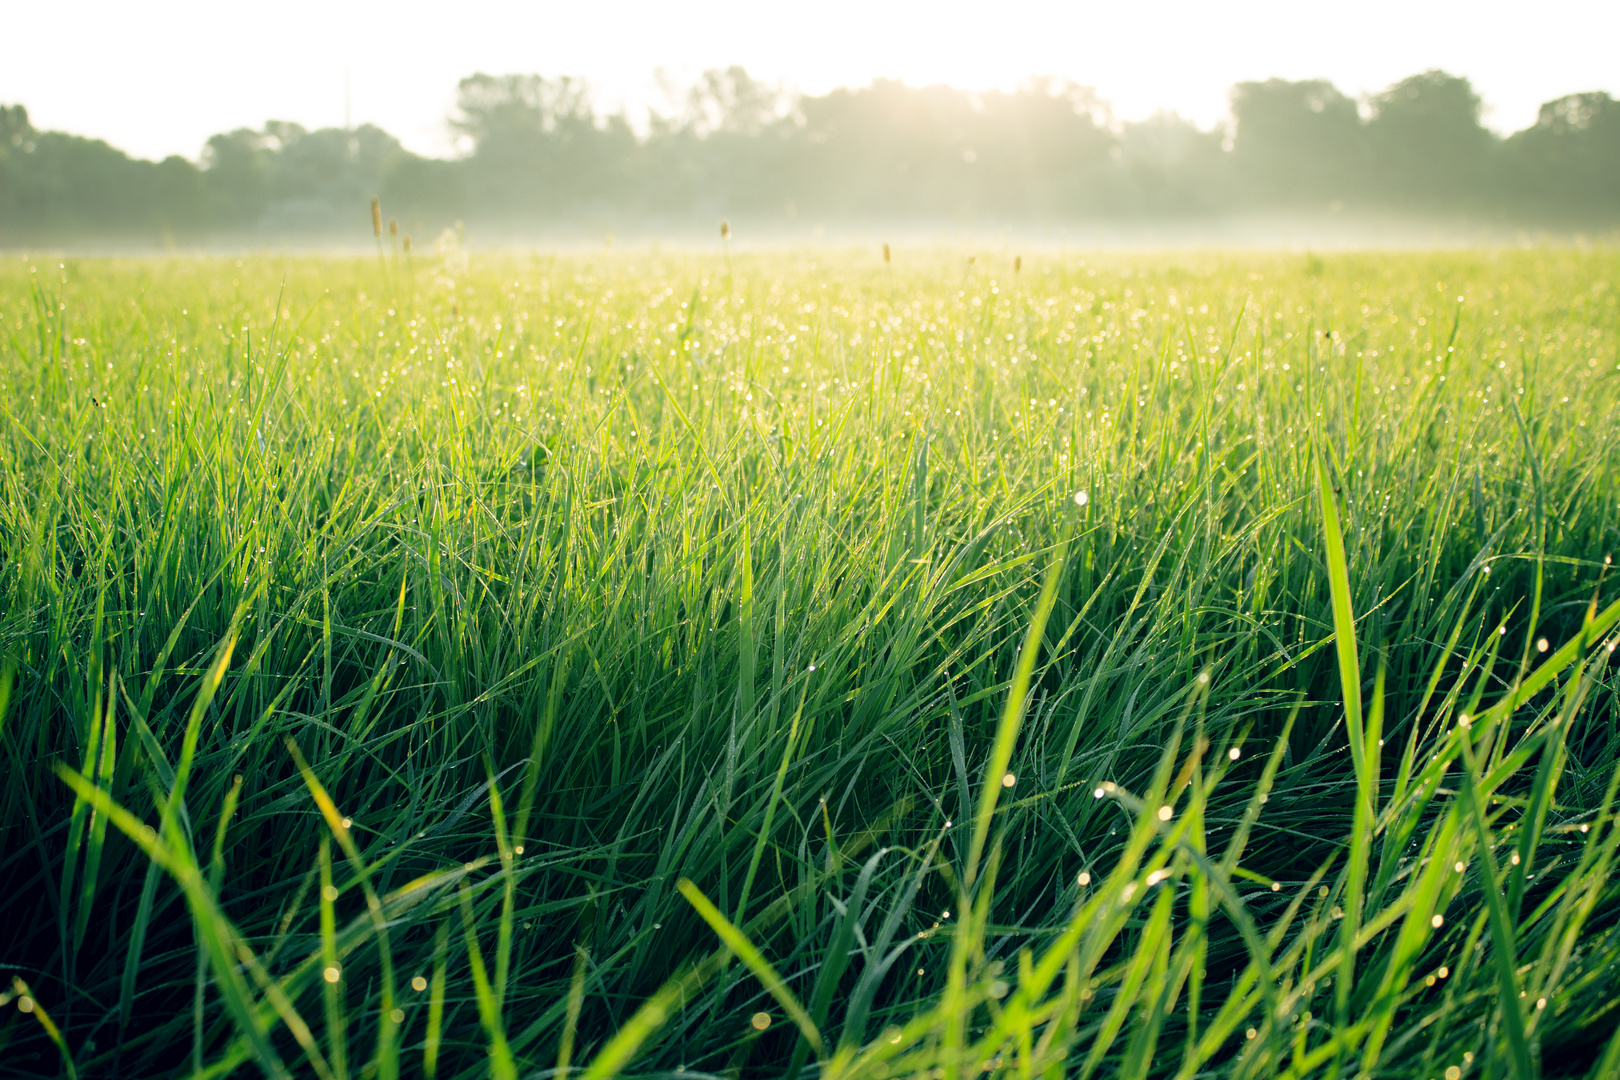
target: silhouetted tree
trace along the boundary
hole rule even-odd
[[[1140,122],[1124,125],[1118,140],[1120,176],[1116,182],[1120,212],[1136,215],[1193,215],[1214,213],[1231,203],[1233,195],[1228,156],[1223,149],[1223,133],[1218,130],[1205,131],[1179,115],[1161,111]]]
[[[890,80],[803,97],[735,67],[706,71],[638,136],[623,114],[603,111],[583,79],[477,74],[460,82],[452,124],[464,151],[452,159],[423,159],[376,126],[311,131],[283,120],[215,135],[198,160],[138,161],[100,141],[33,129],[22,106],[0,106],[0,244],[87,239],[162,241],[217,236],[347,235],[369,242],[368,204],[373,195],[424,241],[457,219],[504,227],[562,224],[597,229],[622,219],[683,227],[716,219],[770,221],[1054,224],[1083,219],[1334,208],[1489,214],[1526,222],[1602,229],[1620,221],[1620,104],[1603,92],[1571,95],[1543,105],[1536,125],[1501,141],[1480,124],[1480,99],[1467,80],[1434,70],[1413,76],[1358,104],[1324,80],[1241,82],[1230,92],[1234,127],[1203,130],[1171,113],[1120,124],[1093,90],[1060,80],[1032,80],[1014,90],[974,93],[945,86],[912,87]]]
[[[1507,140],[1508,180],[1516,200],[1556,217],[1575,222],[1596,212],[1610,220],[1620,216],[1620,103],[1603,91],[1569,95],[1541,106],[1536,124]]]
[[[636,140],[623,117],[598,118],[587,82],[567,77],[548,79],[538,75],[475,75],[460,82],[452,128],[471,141],[474,150],[466,163],[467,183],[466,195],[475,210],[530,216],[549,214],[596,201],[619,186],[621,165],[636,152]]]
[[[6,106],[0,104],[0,146],[21,148],[25,140],[32,136],[33,132],[25,106],[20,105]]]
[[[1373,188],[1388,201],[1423,209],[1487,203],[1499,188],[1491,168],[1496,139],[1480,122],[1481,100],[1467,79],[1434,70],[1404,79],[1372,98],[1373,115],[1365,127],[1373,165]]]
[[[114,241],[168,239],[200,235],[209,223],[207,200],[202,197],[196,166],[177,157],[158,163],[134,159],[104,142],[56,132],[35,132],[21,106],[0,109],[0,202],[0,242],[97,239]]]
[[[1349,202],[1364,186],[1366,149],[1357,104],[1324,79],[1293,82],[1273,78],[1263,82],[1241,82],[1234,87],[1229,98],[1235,124],[1233,161],[1241,186],[1241,199],[1250,204],[1322,207],[1334,201]]]
[[[275,137],[267,132],[243,128],[212,136],[204,147],[202,158],[205,180],[217,221],[226,227],[239,228],[256,224],[269,202],[269,178],[279,146]]]

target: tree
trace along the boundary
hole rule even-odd
[[[1510,182],[1517,201],[1542,213],[1567,220],[1579,220],[1595,212],[1609,223],[1620,217],[1620,114],[1620,103],[1603,91],[1569,95],[1541,105],[1536,125],[1512,136],[1506,146]]]
[[[243,227],[253,225],[261,216],[269,202],[269,179],[278,147],[275,137],[266,132],[241,128],[212,136],[205,145],[201,157],[206,185],[215,208],[216,220],[226,227]]]
[[[787,115],[794,106],[794,99],[780,88],[756,80],[742,66],[706,70],[686,94],[684,127],[699,137],[720,133],[756,138],[770,125]]]
[[[479,74],[460,81],[452,127],[474,144],[467,168],[469,195],[479,204],[527,216],[596,200],[616,186],[617,170],[624,156],[635,152],[635,141],[622,117],[600,120],[596,113],[589,84],[573,77],[547,78],[534,74],[494,76]]]
[[[1424,209],[1482,204],[1499,190],[1491,171],[1495,137],[1480,123],[1481,101],[1468,79],[1433,70],[1405,78],[1371,99],[1373,114],[1366,128],[1374,166],[1375,187],[1389,200]]]
[[[1135,215],[1182,215],[1214,212],[1229,204],[1232,196],[1227,157],[1223,151],[1221,130],[1200,130],[1194,123],[1174,113],[1159,112],[1139,122],[1124,125],[1119,137],[1119,210]]]
[[[20,148],[34,133],[29,120],[26,108],[19,104],[10,106],[0,105],[0,146]]]
[[[1326,80],[1290,81],[1273,79],[1262,82],[1241,82],[1232,89],[1230,100],[1235,124],[1233,158],[1246,201],[1266,205],[1322,207],[1334,201],[1351,201],[1364,183],[1365,147],[1357,105]]]

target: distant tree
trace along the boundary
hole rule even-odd
[[[317,229],[342,228],[346,223],[361,221],[360,211],[379,190],[385,173],[406,153],[394,137],[376,126],[366,125],[350,130],[330,128],[309,132],[294,124],[270,124],[266,130],[274,132],[280,147],[267,181],[274,211],[292,227]]]
[[[1505,148],[1514,199],[1541,214],[1569,221],[1596,216],[1607,224],[1620,218],[1620,103],[1603,91],[1569,95],[1541,105],[1535,125],[1510,137]]]
[[[1367,139],[1374,167],[1374,188],[1389,201],[1422,209],[1476,205],[1489,202],[1500,190],[1492,168],[1496,138],[1480,123],[1481,101],[1468,79],[1433,70],[1403,79],[1371,99],[1373,114],[1367,125]]]
[[[262,216],[269,202],[269,178],[279,146],[275,137],[267,132],[241,128],[212,136],[205,145],[201,157],[206,184],[218,223],[228,228],[250,227]]]
[[[639,136],[624,115],[603,112],[584,80],[531,74],[474,75],[460,82],[451,124],[463,151],[447,160],[418,157],[379,127],[309,130],[285,120],[214,135],[195,164],[177,157],[158,162],[136,160],[103,142],[34,129],[22,105],[0,106],[0,244],[78,239],[178,241],[208,233],[369,237],[366,208],[373,196],[422,240],[455,219],[503,229],[564,226],[612,229],[615,219],[683,231],[717,219],[843,223],[912,221],[920,225],[1055,224],[1073,220],[1250,211],[1397,208],[1419,213],[1511,214],[1523,220],[1582,228],[1620,224],[1620,104],[1603,91],[1571,95],[1543,105],[1535,126],[1500,141],[1480,123],[1480,99],[1467,80],[1438,71],[1423,72],[1357,104],[1325,80],[1244,82],[1231,89],[1232,126],[1205,130],[1171,113],[1120,123],[1094,90],[1061,80],[1036,78],[1013,90],[978,93],[942,85],[914,87],[890,80],[802,96],[732,67],[706,71],[690,86],[669,88],[670,110],[653,114]]]
[[[593,201],[614,190],[623,158],[634,154],[635,140],[624,118],[598,118],[588,83],[572,77],[550,79],[537,75],[476,75],[460,81],[451,127],[472,142],[473,148],[467,167],[468,197],[477,207],[533,215]]]
[[[310,131],[293,122],[271,120],[261,130],[241,129],[211,137],[202,155],[203,177],[220,225],[235,230],[358,235],[370,228],[364,212],[372,197],[388,192],[390,198],[409,196],[408,207],[421,221],[449,219],[429,203],[441,199],[450,215],[455,214],[454,183],[429,183],[426,174],[456,171],[452,162],[435,162],[430,165],[404,149],[395,137],[371,124],[349,129],[329,128]],[[389,209],[390,216],[399,216],[407,206]]]
[[[943,85],[913,88],[892,80],[876,80],[866,88],[838,90],[799,102],[794,168],[786,179],[795,200],[824,214],[920,218],[1049,220],[1107,209],[1111,204],[1116,139],[1107,107],[1091,89],[1059,80],[1032,80],[1015,91],[976,94]]]
[[[687,217],[790,216],[798,211],[791,178],[798,165],[802,119],[797,112],[798,97],[780,87],[754,78],[741,66],[704,71],[685,91],[666,86],[673,108],[669,114],[653,113],[646,144],[628,152],[620,183],[642,189],[647,208],[663,216],[676,211]],[[637,177],[657,176],[657,183],[650,185]]]
[[[1335,201],[1350,202],[1365,183],[1365,143],[1356,103],[1326,80],[1290,81],[1273,79],[1262,82],[1241,82],[1231,90],[1230,101],[1235,124],[1233,158],[1245,202],[1269,206],[1308,206],[1319,209]]]
[[[996,91],[982,96],[966,124],[977,147],[974,203],[980,212],[1026,220],[1055,220],[1106,212],[1118,206],[1118,138],[1112,128],[1112,112],[1092,88],[1057,79],[1034,79],[1010,93]]]
[[[195,166],[178,158],[159,163],[134,159],[104,142],[57,132],[35,132],[20,105],[0,110],[4,141],[0,143],[0,241],[17,242],[100,240],[124,241],[187,237],[200,233],[208,225],[207,202],[199,193]]]
[[[0,241],[19,233],[19,225],[23,210],[23,190],[27,166],[24,156],[28,151],[33,133],[26,110],[22,105],[0,106]]]
[[[200,238],[213,223],[206,178],[195,164],[177,155],[171,155],[160,162],[147,173],[152,221],[164,241]]]
[[[1116,183],[1119,211],[1135,215],[1183,215],[1215,212],[1229,204],[1232,196],[1228,156],[1222,149],[1223,131],[1202,129],[1175,113],[1159,112],[1141,121],[1123,125],[1119,137],[1119,177]]]
[[[537,143],[571,125],[592,125],[594,118],[590,87],[584,80],[566,76],[552,80],[537,74],[514,74],[495,76],[480,73],[459,81],[455,114],[451,120],[451,127],[472,140],[476,149],[492,149],[527,143]]]
[[[683,128],[700,137],[721,133],[757,138],[767,127],[789,114],[795,99],[780,88],[754,79],[742,66],[705,70],[686,94]]]
[[[406,230],[428,239],[449,223],[467,216],[464,176],[465,162],[422,157],[407,153],[395,160],[382,178],[378,192],[387,213],[397,216]]]
[[[0,105],[0,146],[7,146],[20,149],[24,142],[33,135],[33,130],[25,107],[19,104],[10,106]]]

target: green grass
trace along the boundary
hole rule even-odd
[[[7,1074],[513,1077],[638,1075],[1017,1076],[1613,1076],[1620,1072],[1619,689],[1612,664],[1620,588],[1605,571],[1620,535],[1620,254],[1601,249],[1317,257],[1281,255],[1013,256],[840,252],[338,260],[76,261],[9,255],[0,264],[0,827],[0,974],[17,977],[0,1022]]]

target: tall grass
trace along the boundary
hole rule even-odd
[[[471,259],[66,261],[10,256],[0,266],[0,671],[4,865],[0,1058],[14,1074],[379,1077],[687,1075],[970,1076],[1611,1076],[1620,1073],[1620,898],[1612,881],[1620,736],[1612,658],[1620,606],[1607,566],[1618,536],[1620,259],[1602,250],[1379,256],[1036,257],[1012,258],[824,253]]]

